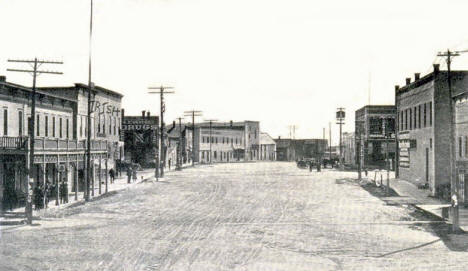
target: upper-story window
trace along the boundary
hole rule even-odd
[[[432,102],[429,102],[429,126],[432,126]]]
[[[70,137],[69,134],[69,120],[67,117],[66,122],[66,138],[68,139]]]
[[[56,119],[54,115],[52,118],[52,137],[56,137]]]
[[[23,136],[23,111],[18,111],[18,128],[19,128],[18,132],[19,136]]]
[[[7,135],[8,135],[8,109],[4,109],[3,112],[3,129],[4,133],[2,134]]]
[[[40,115],[37,115],[36,118],[36,125],[35,123],[36,127],[36,132],[37,130],[36,135],[39,136],[40,136]]]
[[[59,138],[63,138],[63,126],[62,119],[60,116],[59,121]]]
[[[48,137],[49,135],[49,120],[47,114],[44,118],[45,132],[45,137]]]

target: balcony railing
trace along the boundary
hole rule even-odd
[[[4,137],[0,137],[0,149],[19,150],[26,148],[28,140],[28,138],[26,137],[12,137],[2,136]]]
[[[35,151],[84,151],[87,147],[86,140],[55,139],[44,138],[35,138],[34,143],[34,147]],[[7,137],[3,136],[5,137],[0,137],[0,149],[17,150],[29,150],[29,137]],[[91,151],[106,151],[108,148],[108,141],[102,140],[91,140]]]

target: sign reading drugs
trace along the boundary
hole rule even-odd
[[[131,131],[152,130],[157,130],[158,128],[158,118],[156,117],[133,117],[129,116],[129,117],[125,116],[123,120],[122,129],[123,130]]]

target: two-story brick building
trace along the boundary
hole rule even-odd
[[[392,164],[392,168],[394,168],[395,155],[396,146],[395,141],[395,127],[396,107],[393,105],[368,105],[358,109],[355,113],[355,131],[360,131],[354,135],[357,141],[355,146],[359,145],[361,154],[359,155],[355,155],[356,159],[361,159],[361,165],[365,168],[384,168],[386,155]]]
[[[74,87],[64,88],[38,88],[36,96],[36,103],[34,165],[32,175],[35,186],[48,181],[52,184],[67,181],[69,191],[84,190],[84,179],[86,140],[86,123],[87,101],[87,87],[77,83]],[[27,190],[26,175],[29,152],[28,119],[30,119],[31,89],[27,87],[7,82],[5,76],[0,76],[0,103],[1,111],[0,118],[2,122],[0,136],[0,196],[3,202],[14,202],[22,205]],[[100,87],[95,87],[94,96],[96,100],[111,105],[104,110],[98,105],[93,115],[93,119],[99,119],[93,129],[91,146],[94,172],[102,174],[92,175],[99,180],[106,169],[112,167],[120,156],[118,129],[120,125],[120,118],[117,109],[120,113],[120,102],[122,95]]]
[[[398,141],[399,166],[397,174],[400,178],[423,184],[427,184],[431,195],[440,195],[444,186],[450,186],[450,150],[452,141],[450,137],[450,126],[452,114],[455,114],[455,135],[457,139],[455,145],[457,150],[455,154],[458,176],[460,183],[459,192],[462,203],[468,198],[464,178],[467,169],[468,153],[466,139],[468,135],[467,120],[468,105],[466,101],[468,90],[468,71],[452,71],[451,75],[452,87],[452,97],[448,94],[447,71],[439,71],[439,64],[435,64],[432,72],[421,78],[417,73],[413,83],[410,78],[406,78],[406,85],[402,87],[395,86],[395,92],[398,122],[398,131],[397,135]],[[455,103],[454,112],[450,112],[449,99],[453,99]]]

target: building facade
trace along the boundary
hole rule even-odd
[[[342,135],[342,142],[343,160],[345,165],[348,165],[353,166],[357,165],[356,150],[356,142],[355,133],[345,132]]]
[[[260,126],[258,121],[244,121],[242,122],[212,123],[200,123],[195,126],[195,141],[192,147],[196,153],[196,162],[202,163],[217,162],[248,161],[254,161],[259,160],[260,152]]]
[[[421,78],[416,73],[414,82],[407,78],[405,87],[395,86],[395,93],[397,109],[398,127],[397,137],[398,141],[398,156],[399,160],[397,174],[400,178],[427,185],[431,195],[448,198],[442,191],[450,191],[450,152],[451,146],[450,129],[451,117],[455,114],[455,140],[454,144],[456,149],[455,160],[459,185],[458,189],[461,202],[467,202],[467,192],[465,188],[465,174],[467,170],[467,155],[468,151],[466,142],[468,134],[466,123],[467,119],[468,105],[466,101],[468,90],[468,71],[451,71],[452,98],[449,94],[447,76],[447,71],[439,71],[439,65],[434,63],[433,72]],[[454,108],[450,111],[450,98],[454,103]]]
[[[141,116],[123,116],[121,132],[124,143],[125,161],[133,163],[137,163],[143,167],[156,167],[156,158],[158,154],[159,147],[158,143],[159,117],[150,115],[150,112],[143,111]]]
[[[360,132],[355,134],[356,140],[356,145],[359,145],[361,164],[363,168],[385,168],[386,164],[386,157],[388,158],[392,168],[394,168],[395,154],[396,147],[395,140],[395,129],[396,107],[393,105],[368,105],[363,107],[355,112],[355,130]],[[358,155],[355,159],[359,159]]]
[[[83,85],[78,84],[63,91],[57,90],[65,88],[38,88],[36,95],[36,111],[34,135],[34,167],[31,171],[35,186],[48,182],[53,185],[67,182],[69,192],[84,190],[84,177],[86,141],[85,132],[85,122],[80,127],[80,118],[87,110],[87,100],[83,102],[87,88],[83,89]],[[7,204],[24,205],[28,187],[26,177],[27,170],[29,166],[29,142],[28,126],[31,110],[31,88],[7,82],[5,76],[0,76],[0,101],[2,126],[0,130],[0,192],[1,202]],[[92,180],[97,179],[101,180],[101,173],[114,165],[115,157],[119,157],[118,142],[118,126],[120,122],[119,113],[111,115],[117,111],[110,110],[100,114],[97,110],[93,115],[96,119],[100,117],[108,120],[105,125],[100,124],[100,130],[94,125],[91,149],[93,174]],[[97,100],[107,100],[109,95],[108,91],[97,86],[94,95]],[[122,95],[112,92],[112,104],[120,113],[120,102]]]
[[[275,139],[277,151],[277,161],[294,161],[299,160],[305,158],[314,158],[319,159],[323,159],[328,146],[328,141],[325,139],[283,139],[279,138]]]
[[[261,132],[260,135],[260,155],[259,160],[268,161],[275,161],[276,159],[276,144],[272,137],[267,134],[268,133]]]

